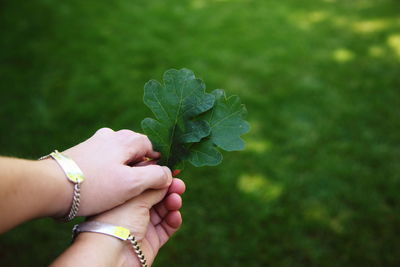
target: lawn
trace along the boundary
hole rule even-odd
[[[400,266],[400,258],[400,106],[400,6],[397,0],[280,0],[169,0],[62,1],[40,0],[20,1],[0,0],[0,154],[28,158],[36,158],[54,149],[63,150],[89,137],[98,127],[125,128],[140,131],[140,121],[151,113],[142,102],[144,82],[153,78],[160,80],[165,69],[186,67],[193,70],[207,85],[208,91],[222,87],[230,94],[237,94],[247,106],[251,132],[245,136],[247,146],[245,151],[225,153],[223,162],[219,167],[186,168],[181,175],[187,185],[182,213],[184,218],[183,227],[160,252],[154,266]],[[59,224],[50,219],[43,219],[25,224],[0,237],[0,266],[42,266],[47,264],[69,245],[71,224]]]

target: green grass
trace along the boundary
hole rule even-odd
[[[244,152],[226,153],[223,165],[211,168],[187,168],[181,175],[187,184],[183,210],[184,222],[182,229],[161,251],[154,266],[398,266],[400,246],[400,162],[400,6],[396,0],[359,0],[355,1],[335,0],[229,0],[180,0],[52,1],[48,0],[10,1],[0,1],[0,154],[36,158],[56,148],[65,149],[88,137],[99,127],[140,129],[140,121],[150,114],[142,102],[143,84],[152,77],[160,80],[165,69],[188,67],[206,82],[208,90],[221,87],[231,94],[239,94],[247,107],[252,130],[246,137],[248,145]],[[47,219],[27,223],[0,237],[0,266],[41,266],[47,264],[68,245],[71,224],[62,225]]]

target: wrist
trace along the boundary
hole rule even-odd
[[[76,246],[83,250],[83,251],[88,250],[96,256],[96,260],[94,261],[91,260],[92,263],[98,262],[98,264],[94,264],[94,266],[139,266],[141,265],[136,263],[132,249],[129,243],[125,241],[120,240],[112,236],[102,234],[98,233],[88,232],[85,232],[78,234],[72,246]],[[131,264],[135,261],[134,265]]]
[[[55,160],[51,158],[35,162],[39,167],[42,173],[42,177],[46,180],[47,190],[51,200],[47,203],[44,211],[44,215],[56,218],[59,218],[67,214],[70,209],[72,201],[73,188],[73,184],[69,182],[60,166],[59,166]]]
[[[58,257],[51,265],[52,267],[61,266],[65,267],[82,266],[94,266],[99,267],[118,266],[137,266],[135,265],[128,265],[129,262],[125,261],[124,254],[126,243],[110,236],[94,233],[86,232],[78,235],[71,246]]]

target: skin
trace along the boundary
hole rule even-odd
[[[175,178],[172,183],[169,189],[149,190],[122,205],[104,213],[90,218],[92,220],[126,227],[135,235],[147,260],[148,266],[151,266],[158,251],[179,228],[182,222],[182,218],[179,210],[182,205],[182,200],[180,196],[185,190],[185,185],[182,180]],[[78,235],[74,243],[61,255],[53,262],[52,266],[91,266],[140,266],[138,259],[130,244],[113,237],[101,234],[85,232]]]
[[[182,220],[179,210],[182,205],[181,195],[185,190],[185,185],[182,180],[172,177],[170,169],[156,164],[160,154],[154,151],[149,140],[146,136],[127,130],[114,131],[103,127],[87,140],[63,152],[75,161],[85,175],[85,180],[81,186],[81,203],[78,216],[92,216],[87,219],[127,227],[136,237],[150,266],[159,250],[180,227]],[[68,213],[71,207],[73,187],[56,161],[52,159],[37,161],[0,157],[0,213],[3,217],[0,221],[0,234],[23,222],[39,217],[61,217]],[[81,233],[67,250],[54,261],[53,266],[140,266],[139,261],[130,244],[110,236],[94,233]]]
[[[114,131],[107,128],[101,128],[91,138],[63,152],[74,160],[84,173],[86,179],[81,187],[81,204],[78,214],[80,216],[88,216],[101,213],[122,204],[149,189],[161,189],[166,190],[172,182],[172,175],[169,168],[151,164],[141,164],[145,158],[157,159],[160,155],[152,149],[151,143],[146,136],[127,130]],[[52,159],[37,161],[0,157],[0,213],[2,217],[0,224],[0,233],[8,230],[25,221],[42,217],[61,217],[68,213],[71,206],[73,187],[58,164]]]

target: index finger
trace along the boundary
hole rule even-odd
[[[147,136],[139,133],[134,132],[130,130],[124,130],[126,129],[116,132],[124,142],[128,150],[129,154],[129,158],[128,162],[132,163],[133,162],[142,161],[143,157],[146,157],[152,159],[156,159],[160,158],[160,153],[153,150],[153,147],[151,142]]]

